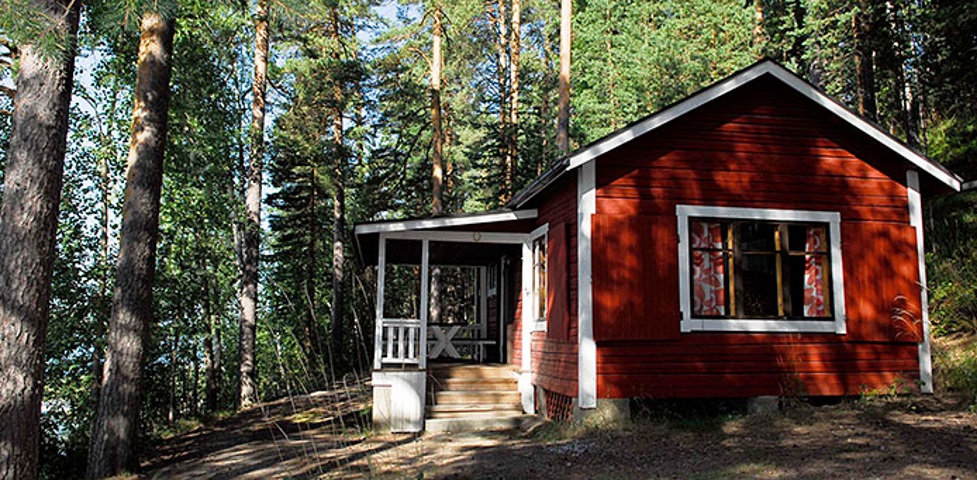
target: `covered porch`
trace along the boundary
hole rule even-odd
[[[378,430],[419,431],[425,429],[425,419],[434,409],[447,407],[432,404],[445,397],[443,377],[429,375],[432,371],[443,372],[445,364],[494,365],[520,385],[515,408],[532,412],[532,389],[521,373],[522,358],[514,358],[515,313],[525,289],[532,285],[532,244],[536,210],[520,210],[422,219],[378,222],[356,225],[355,232],[361,261],[366,265],[376,265],[377,278],[373,370],[374,424]]]

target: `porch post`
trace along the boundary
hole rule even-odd
[[[478,296],[479,301],[478,309],[478,320],[481,326],[480,339],[488,339],[487,311],[488,307],[487,298],[488,291],[487,286],[487,268],[483,266],[478,268]],[[485,344],[479,344],[477,348],[478,350],[478,361],[485,362]]]
[[[420,315],[421,322],[419,340],[420,344],[419,363],[419,368],[425,371],[427,362],[427,327],[429,315],[429,291],[430,287],[429,282],[429,240],[425,239],[422,242],[421,269]]]
[[[379,236],[378,249],[377,284],[375,324],[375,337],[374,370],[380,370],[382,366],[382,345],[384,300],[385,280],[386,250],[386,236],[382,232]]]
[[[524,412],[531,414],[535,414],[534,390],[531,377],[532,373],[531,346],[532,324],[535,320],[531,297],[532,293],[533,267],[533,260],[532,240],[527,238],[524,242],[522,247],[521,312],[522,333],[521,344],[521,373],[518,381],[518,385],[521,396],[521,401]]]

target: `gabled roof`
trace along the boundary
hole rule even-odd
[[[769,75],[822,107],[853,127],[863,132],[954,191],[961,190],[962,179],[938,163],[926,157],[839,103],[808,82],[771,60],[762,60],[676,103],[610,134],[584,147],[561,159],[552,167],[520,192],[509,202],[509,206],[519,208],[563,175],[641,136],[664,126],[688,113],[764,76]]]

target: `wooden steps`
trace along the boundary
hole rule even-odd
[[[425,430],[436,432],[518,428],[526,423],[531,416],[523,415],[517,379],[513,369],[505,365],[480,365],[443,364],[429,366],[429,388]]]

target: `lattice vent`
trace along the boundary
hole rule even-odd
[[[566,423],[571,421],[573,416],[573,398],[569,396],[548,390],[546,390],[545,399],[546,397],[546,407],[547,419]]]

